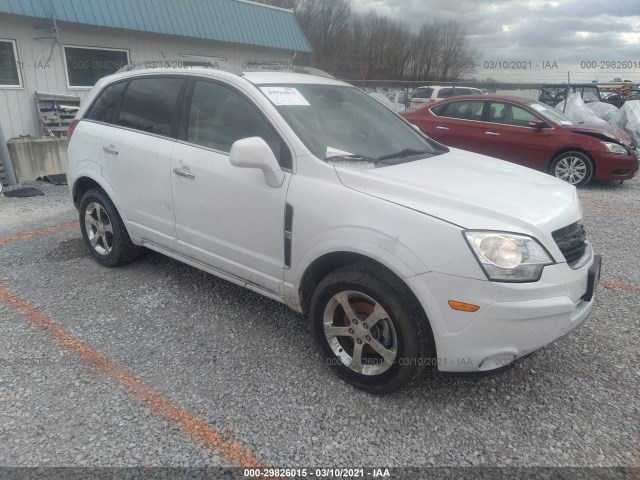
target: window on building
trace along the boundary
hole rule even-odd
[[[155,77],[132,80],[125,92],[121,104],[118,121],[119,125],[155,134],[167,136],[172,136],[172,127],[177,101],[182,83],[182,78]]]
[[[129,63],[129,50],[108,49],[84,47],[77,47],[65,46],[64,49],[69,87],[92,87],[100,78],[114,73],[122,67]]]
[[[8,40],[0,39],[0,87],[18,87],[22,86],[19,64],[17,53],[16,44],[14,40]]]
[[[108,123],[112,123],[113,116],[125,86],[126,86],[126,82],[120,82],[111,85],[102,91],[85,116],[86,119],[94,120]]]

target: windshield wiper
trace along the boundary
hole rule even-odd
[[[361,155],[357,155],[348,154],[344,155],[337,155],[326,158],[327,163],[334,166],[350,167],[366,169],[372,169],[376,167],[378,161],[374,158],[368,157]]]
[[[407,148],[398,152],[378,157],[379,161],[391,159],[396,158],[404,158],[409,156],[422,154],[431,153],[431,152],[424,150],[416,150],[411,148]]]
[[[361,155],[355,154],[347,154],[343,155],[336,155],[326,158],[326,161],[344,160],[359,161],[363,161],[374,162],[377,160],[372,158]]]

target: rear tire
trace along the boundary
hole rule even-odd
[[[372,393],[383,394],[395,391],[403,387],[419,374],[429,362],[432,349],[432,335],[424,312],[413,295],[402,282],[385,269],[365,263],[359,263],[343,267],[331,273],[320,282],[313,294],[310,306],[310,316],[313,335],[329,366],[333,368],[339,377],[358,388]]]
[[[96,188],[86,192],[82,198],[79,209],[80,225],[83,238],[87,247],[96,261],[102,265],[109,267],[121,266],[134,260],[138,257],[140,248],[132,243],[127,231],[121,218],[109,197],[102,189]]]
[[[577,187],[587,184],[592,178],[594,171],[593,163],[589,157],[583,153],[576,151],[570,151],[561,154],[554,158],[550,168],[550,173],[560,179]]]

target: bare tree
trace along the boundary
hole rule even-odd
[[[313,52],[310,58],[314,64],[322,68],[331,68],[347,57],[346,47],[350,42],[351,9],[346,0],[300,0],[296,14],[299,23],[313,47]]]
[[[313,53],[297,57],[298,62],[323,68],[341,77],[371,79],[456,81],[473,72],[473,58],[476,52],[468,46],[465,31],[458,22],[442,23],[425,23],[415,35],[405,23],[392,20],[372,10],[364,15],[353,14],[347,0],[290,0],[294,6],[297,20],[313,47]],[[286,0],[269,0],[273,2]]]

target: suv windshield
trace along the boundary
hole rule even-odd
[[[535,102],[529,102],[529,106],[548,119],[558,124],[565,126],[569,126],[574,125],[574,122],[560,111],[547,105],[543,103],[533,101]]]
[[[322,159],[346,158],[386,164],[405,162],[444,152],[441,148],[431,142],[420,133],[409,126],[393,112],[365,93],[354,87],[334,85],[297,84],[293,85],[261,86],[262,91],[276,107],[285,120],[313,154]]]

